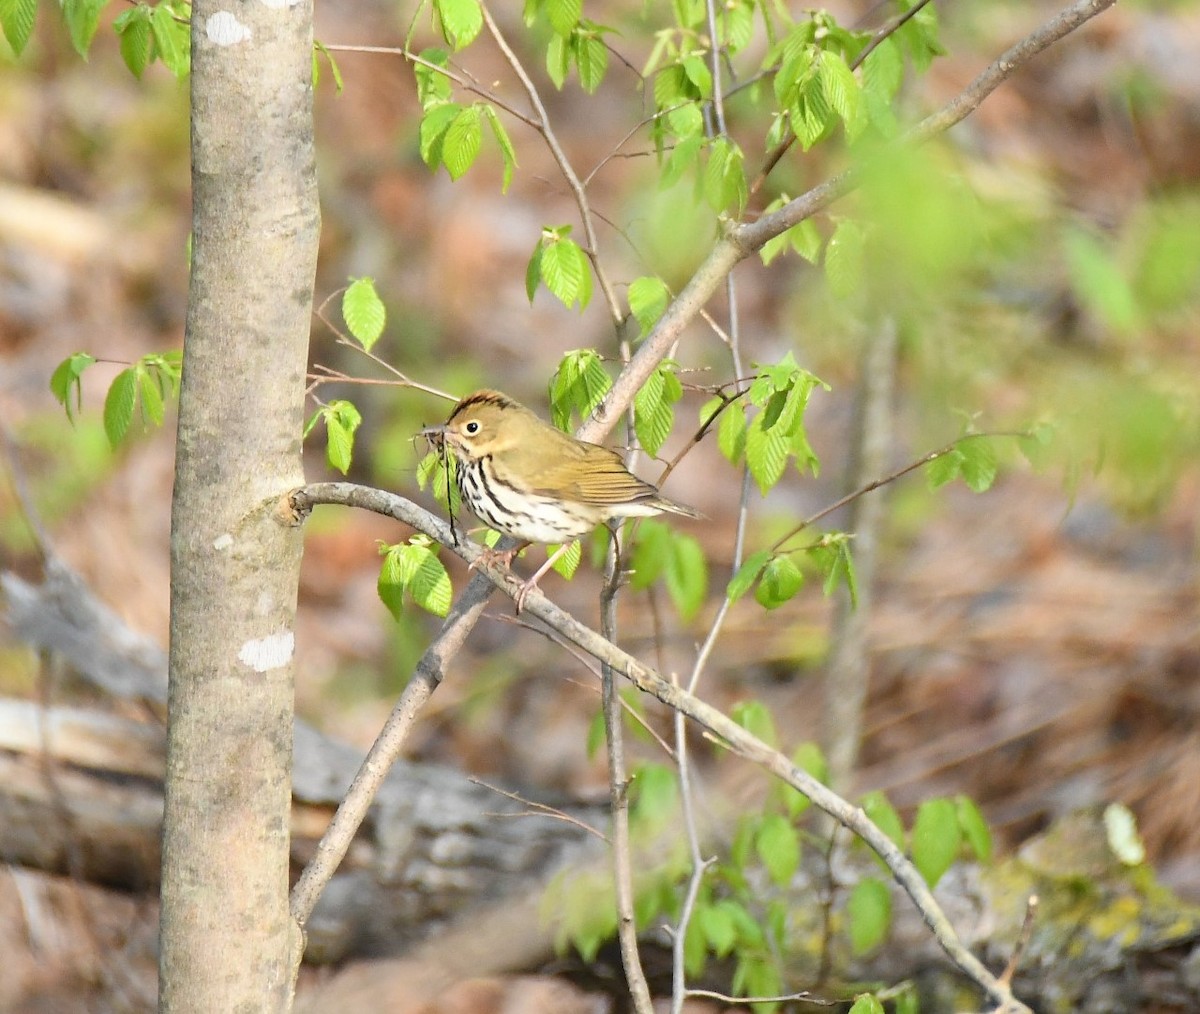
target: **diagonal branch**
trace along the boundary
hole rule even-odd
[[[535,587],[524,600],[523,610],[543,621],[560,635],[678,712],[688,717],[717,737],[730,750],[760,766],[807,796],[814,804],[865,841],[879,855],[914,904],[947,956],[1003,1010],[1015,1014],[1029,1014],[1029,1009],[1014,999],[1009,984],[998,979],[963,945],[920,874],[903,853],[865,814],[721,712],[663,677],[554,604]],[[409,501],[391,493],[349,483],[316,483],[292,492],[289,508],[303,517],[316,504],[338,504],[362,507],[404,522],[433,538],[466,561],[478,564],[480,574],[515,600],[523,584],[509,572],[481,561],[481,547],[465,539],[453,546],[449,525]],[[358,779],[343,805],[351,802],[358,785]],[[303,922],[294,901],[293,912]]]

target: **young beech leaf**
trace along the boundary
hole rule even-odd
[[[961,441],[958,448],[962,456],[961,463],[961,470],[964,481],[973,492],[982,493],[991,487],[997,475],[997,458],[991,438],[985,437],[977,437]]]
[[[642,276],[629,283],[628,298],[630,309],[640,326],[640,336],[645,337],[661,317],[669,302],[669,291],[664,281],[654,276]]]
[[[924,801],[918,808],[912,831],[912,859],[918,870],[932,889],[952,864],[957,856],[961,842],[961,832],[955,805],[948,799],[936,798]]]
[[[756,593],[756,600],[769,611],[791,600],[802,586],[804,579],[802,571],[789,556],[777,556],[772,559],[763,570]]]
[[[846,911],[852,950],[857,957],[875,949],[886,937],[891,921],[891,894],[887,885],[876,877],[863,877],[854,887],[847,901]]]
[[[79,352],[68,357],[60,363],[52,373],[49,383],[50,389],[56,400],[62,405],[70,422],[74,423],[74,414],[80,410],[82,393],[81,378],[84,371],[96,361],[89,353]],[[74,410],[71,406],[74,399]]]
[[[576,30],[571,37],[571,50],[574,55],[579,75],[580,85],[587,94],[594,94],[602,82],[606,74],[608,65],[608,50],[599,34],[592,31]]]
[[[703,604],[707,594],[707,566],[705,554],[698,541],[691,536],[675,532],[668,527],[670,541],[665,570],[665,581],[668,592],[683,621],[691,620]]]
[[[765,704],[755,700],[738,702],[732,709],[731,716],[735,722],[773,749],[777,747],[778,740],[772,714]]]
[[[733,576],[727,585],[726,594],[731,601],[737,601],[751,588],[772,557],[772,552],[768,550],[761,550],[746,558],[740,568]],[[736,407],[727,411],[737,411]]]
[[[5,37],[18,58],[24,50],[32,34],[37,8],[37,0],[5,0],[0,6],[0,25],[3,29]]]
[[[482,9],[478,0],[434,0],[434,8],[437,12],[445,41],[456,50],[461,49],[472,42],[479,33],[483,25]]]
[[[906,836],[900,816],[882,791],[875,790],[862,797],[860,805],[870,820],[902,850],[906,848]]]
[[[785,816],[778,814],[768,814],[763,820],[755,840],[756,851],[775,884],[782,887],[790,883],[799,866],[801,848],[798,831]]]
[[[365,349],[370,350],[382,334],[386,321],[386,308],[377,293],[373,279],[369,277],[354,279],[344,293],[342,299],[342,315],[351,334]]]
[[[449,125],[442,139],[442,160],[452,180],[458,180],[468,171],[478,155],[482,144],[481,107],[477,105],[472,105],[461,110]]]
[[[104,427],[111,446],[116,447],[124,438],[132,421],[137,396],[138,380],[138,370],[134,367],[129,367],[119,373],[110,386],[105,402],[103,416]]]
[[[964,837],[975,855],[982,863],[987,863],[991,860],[993,849],[992,837],[986,822],[976,803],[966,795],[957,795],[955,799],[958,821]]]
[[[862,994],[857,996],[854,1003],[847,1014],[885,1014],[885,1009],[878,999],[873,994]]]
[[[574,540],[569,546],[566,552],[552,565],[554,570],[568,580],[573,577],[582,559],[582,548],[580,540]],[[558,550],[559,546],[551,545],[547,549],[548,553],[552,554]]]

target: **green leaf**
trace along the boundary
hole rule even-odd
[[[660,189],[667,189],[679,181],[685,173],[693,169],[697,162],[704,143],[704,138],[698,135],[685,138],[677,142],[672,150],[660,175],[659,185]]]
[[[895,98],[903,79],[904,66],[903,57],[900,47],[893,37],[889,36],[881,41],[867,57],[862,66],[864,89],[889,103]]]
[[[565,83],[570,67],[571,49],[568,39],[562,36],[555,35],[550,41],[547,47],[546,67],[548,75],[557,89],[561,90]]]
[[[567,351],[560,362],[550,383],[550,399],[552,420],[557,427],[565,431],[570,429],[572,412],[577,413],[581,419],[589,416],[611,388],[612,381],[605,370],[599,354],[593,348]]]
[[[455,50],[461,49],[472,42],[483,28],[483,17],[479,0],[434,0],[434,8],[438,15],[444,39]]]
[[[600,747],[605,742],[605,724],[603,712],[598,711],[589,725],[585,748],[587,757],[592,760],[596,755]]]
[[[789,435],[781,425],[766,429],[767,412],[759,412],[746,432],[745,453],[748,467],[764,497],[783,475],[787,462],[790,444]]]
[[[777,748],[778,740],[773,717],[766,705],[756,700],[750,700],[735,704],[731,712],[733,720],[772,749]]]
[[[694,96],[707,102],[712,96],[712,75],[706,62],[700,56],[691,56],[684,58],[681,64],[685,76],[694,88]]]
[[[858,81],[841,55],[825,50],[819,63],[818,76],[825,95],[832,109],[842,119],[847,139],[853,140],[860,135],[867,122],[863,115],[862,91]]]
[[[456,103],[448,102],[428,108],[421,119],[419,131],[419,149],[422,159],[432,170],[443,162],[444,138],[449,128],[463,108]]]
[[[682,388],[674,372],[674,363],[667,361],[658,366],[635,396],[635,431],[639,441],[651,456],[656,456],[670,434],[674,424],[673,404],[682,396]]]
[[[546,244],[543,248],[539,266],[540,277],[551,293],[569,308],[578,302],[581,309],[585,308],[591,298],[592,286],[592,276],[587,258],[580,246],[564,235]]]
[[[78,54],[86,60],[89,48],[98,26],[99,15],[108,0],[62,0],[62,8],[72,42]]]
[[[126,10],[114,20],[113,26],[119,37],[120,52],[127,67],[139,80],[152,59],[154,42],[150,19],[151,9],[142,3]]]
[[[452,597],[452,585],[444,566],[438,557],[430,542],[415,545],[413,555],[416,560],[416,567],[409,583],[409,590],[415,604],[429,612],[440,617],[445,617],[448,613]],[[413,536],[413,541],[428,539],[424,536]]]
[[[417,54],[423,62],[414,64],[414,75],[417,87],[418,99],[423,109],[427,112],[434,106],[449,102],[452,94],[452,83],[449,77],[437,68],[449,68],[449,52],[439,47],[430,47]]]
[[[796,829],[787,818],[778,814],[769,814],[764,817],[755,839],[755,849],[774,883],[781,887],[789,885],[799,867],[801,849],[799,835]]]
[[[582,12],[582,0],[546,0],[543,9],[552,28],[556,34],[564,37],[570,35],[579,22]]]
[[[973,492],[982,493],[991,487],[997,475],[997,457],[991,439],[986,437],[978,437],[961,441],[957,448],[961,455],[961,470],[964,481]]]
[[[825,256],[825,271],[830,291],[836,298],[847,298],[861,289],[865,276],[865,237],[860,226],[855,222],[843,219],[837,226],[827,246]]]
[[[870,994],[859,994],[847,1014],[885,1014],[884,1007],[874,995]]]
[[[477,104],[461,109],[449,125],[442,139],[441,152],[443,162],[452,180],[457,180],[465,174],[478,156],[482,142],[481,109]]]
[[[714,211],[739,215],[746,203],[748,192],[743,166],[743,156],[739,147],[727,137],[718,137],[712,144],[702,183],[706,200]]]
[[[696,913],[697,920],[703,932],[708,945],[716,956],[722,958],[731,953],[737,942],[737,921],[730,908],[737,907],[735,902],[725,899],[714,904],[701,907]]]
[[[802,586],[804,578],[800,569],[789,556],[776,556],[765,566],[756,591],[756,600],[768,610],[773,609],[792,599]]]
[[[954,800],[959,824],[965,839],[978,860],[983,863],[990,862],[993,852],[993,843],[989,828],[977,804],[967,796],[959,794]]]
[[[63,407],[70,422],[74,423],[74,413],[81,409],[82,388],[81,377],[84,371],[96,361],[89,353],[79,352],[64,359],[52,373],[49,383],[50,389],[55,398]],[[75,408],[72,410],[72,393],[74,393]]]
[[[747,431],[746,410],[742,404],[735,404],[725,409],[718,424],[718,446],[721,452],[731,464],[737,464],[746,450]]]
[[[116,447],[124,438],[132,421],[137,396],[138,374],[136,367],[129,367],[119,373],[113,381],[106,397],[103,415],[104,428],[111,446]]]
[[[332,467],[346,474],[351,464],[354,439],[355,434],[362,421],[361,414],[351,402],[338,399],[323,408],[327,431],[327,460]]]
[[[506,193],[511,183],[515,169],[517,165],[515,151],[509,136],[494,108],[489,105],[483,105],[483,112],[488,121],[501,152],[503,165],[502,193]]]
[[[394,618],[399,620],[403,611],[406,582],[403,573],[401,561],[405,546],[401,545],[381,547],[384,557],[377,583],[377,593]]]
[[[578,31],[572,36],[571,45],[579,75],[581,87],[587,94],[594,94],[602,82],[606,74],[608,65],[608,51],[601,37],[593,32]]]
[[[0,0],[0,25],[3,29],[5,37],[18,58],[24,50],[31,36],[36,16],[37,0]]]
[[[175,12],[168,4],[160,3],[150,13],[150,24],[157,52],[164,65],[178,78],[186,76],[190,69],[190,30],[187,20],[176,16]]]
[[[336,92],[340,95],[345,87],[340,67],[329,48],[318,40],[314,40],[314,47],[312,63],[313,83],[314,90],[320,83],[320,62],[317,55],[323,56],[328,63],[333,79]]]
[[[342,300],[342,312],[343,318],[351,334],[368,352],[381,336],[386,322],[386,309],[376,290],[373,278],[364,277],[353,280],[344,293]]]
[[[646,763],[636,767],[630,786],[630,811],[631,821],[637,822],[644,828],[658,826],[675,815],[678,803],[678,783],[674,769],[662,764]]]
[[[164,418],[163,396],[156,370],[140,367],[136,369],[140,399],[140,405],[143,421],[147,420],[155,426],[161,426]]]
[[[669,304],[670,295],[667,285],[657,276],[641,276],[629,284],[628,297],[630,309],[640,326],[640,337],[645,337],[659,320]]]
[[[900,816],[882,791],[874,790],[865,795],[860,801],[860,805],[870,820],[902,850],[906,848],[906,835]]]
[[[528,301],[533,303],[541,276],[541,262],[545,248],[544,244],[540,239],[527,263],[525,275],[525,284]]]
[[[746,558],[739,569],[733,576],[727,586],[726,595],[729,600],[735,602],[742,597],[754,584],[764,569],[772,558],[772,550],[761,550]]]
[[[661,577],[667,568],[669,558],[672,552],[672,531],[665,522],[649,520],[642,523],[638,528],[629,566],[632,572],[630,580],[631,587],[637,590],[647,588]]]
[[[890,928],[892,911],[890,890],[884,882],[874,877],[864,877],[854,887],[847,901],[847,921],[852,950],[855,956],[861,956],[873,950],[883,942]]]
[[[693,618],[703,604],[707,594],[707,566],[705,554],[699,542],[688,535],[673,532],[665,572],[665,581],[667,590],[681,617],[686,622]]]
[[[954,480],[961,474],[963,458],[962,453],[956,445],[945,453],[941,454],[926,465],[925,469],[927,481],[930,489],[936,489]]]
[[[954,803],[944,797],[924,801],[918,808],[912,831],[912,860],[930,887],[934,887],[952,864],[957,856],[961,842],[961,832]]]
[[[582,557],[582,545],[579,539],[572,541],[565,553],[552,565],[554,570],[568,580],[572,578],[579,567]],[[559,547],[553,545],[548,547],[548,552],[553,554]]]

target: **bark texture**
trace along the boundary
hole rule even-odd
[[[302,480],[300,445],[305,374],[319,224],[313,142],[311,69],[312,2],[225,6],[198,0],[192,14],[192,127],[193,255],[185,342],[172,519],[171,641],[162,880],[160,1008],[171,1011],[284,1009],[288,1003],[292,926],[287,907],[292,730],[293,634],[302,534],[276,518],[271,509],[281,495]]]

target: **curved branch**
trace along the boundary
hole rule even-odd
[[[946,955],[1004,1011],[1027,1014],[1030,1010],[1013,997],[1010,986],[996,977],[963,945],[919,872],[895,844],[864,813],[715,708],[668,680],[565,612],[534,587],[524,599],[523,610],[543,621],[555,632],[631,681],[634,685],[708,730],[733,752],[762,767],[808,797],[814,804],[865,841],[882,859],[915,906]],[[338,504],[361,507],[400,520],[431,537],[469,563],[477,563],[480,574],[514,600],[524,587],[507,569],[500,569],[481,559],[482,548],[466,539],[453,546],[449,525],[396,494],[348,483],[317,483],[292,492],[289,506],[303,516],[316,504]],[[342,806],[358,804],[355,798],[362,772]],[[339,808],[326,839],[342,813]]]

